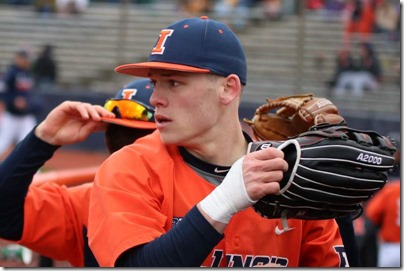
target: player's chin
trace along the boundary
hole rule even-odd
[[[170,131],[166,130],[161,130],[163,131],[158,130],[160,131],[160,135],[162,142],[166,145],[177,145],[180,143],[180,139],[178,133],[174,133]]]

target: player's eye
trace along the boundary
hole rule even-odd
[[[154,116],[154,110],[132,100],[124,99],[110,99],[105,102],[104,108],[111,112],[115,114],[117,118],[128,119],[132,119],[148,121],[153,120]]]
[[[174,80],[169,80],[169,83],[170,87],[175,87],[180,85],[180,83],[178,81]]]

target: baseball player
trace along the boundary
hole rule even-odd
[[[400,244],[401,240],[400,236],[401,230],[400,223],[401,219],[400,214],[400,179],[396,179],[391,181],[369,201],[366,206],[365,213],[366,217],[370,220],[375,228],[378,229],[378,254],[377,258],[378,260],[377,267],[401,267],[401,253]]]
[[[246,267],[276,264],[280,266],[296,267],[325,266],[330,267],[349,266],[337,224],[334,219],[324,220],[288,220],[288,227],[283,226],[280,219],[264,219],[250,207],[264,195],[279,193],[279,183],[288,167],[281,150],[271,147],[247,154],[247,144],[253,140],[242,131],[237,110],[247,81],[247,66],[243,48],[234,33],[225,24],[202,16],[177,21],[161,30],[147,62],[122,65],[116,68],[117,72],[130,75],[151,78],[155,88],[150,100],[156,111],[155,116],[157,131],[116,152],[101,165],[96,175],[90,202],[88,235],[90,246],[100,266],[134,266],[189,267],[193,266],[218,267]]]
[[[0,182],[0,237],[9,240],[16,242],[48,257],[58,260],[66,260],[74,266],[98,266],[87,244],[86,231],[88,223],[88,209],[92,183],[85,184],[68,188],[51,182],[40,185],[31,185],[34,174],[53,154],[61,145],[72,144],[83,140],[100,126],[100,120],[107,122],[105,134],[107,149],[112,153],[124,146],[132,143],[137,139],[150,133],[155,129],[153,110],[149,102],[153,87],[149,79],[135,80],[120,90],[115,97],[107,101],[104,108],[80,102],[64,102],[53,110],[42,123],[29,134],[12,152],[0,166],[0,174],[2,178]]]
[[[1,160],[9,147],[23,139],[36,124],[36,118],[35,114],[39,109],[39,104],[34,96],[33,79],[30,69],[31,63],[29,57],[28,52],[24,50],[20,50],[15,53],[14,61],[7,69],[3,78],[5,88],[3,93],[0,93],[0,158]]]

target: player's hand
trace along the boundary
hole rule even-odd
[[[270,194],[275,194],[279,192],[280,188],[279,182],[283,179],[283,173],[287,171],[288,167],[288,163],[284,159],[284,154],[282,151],[275,148],[270,147],[265,149],[247,154],[244,158],[242,169],[244,182],[247,193],[251,199],[255,201],[258,200],[264,196]]]
[[[213,191],[198,204],[201,213],[218,232],[222,233],[226,225],[234,214],[251,206],[256,203],[259,199],[268,194],[274,194],[279,192],[280,188],[279,182],[283,179],[283,172],[287,171],[288,165],[284,158],[283,151],[270,147],[262,150],[250,153],[242,157],[235,162],[220,185],[216,187]]]
[[[92,104],[72,101],[65,101],[55,108],[47,115],[46,119],[37,126],[35,133],[37,137],[46,142],[53,145],[61,145],[77,143],[83,141],[93,132],[98,130],[99,131],[105,129],[106,125],[105,123],[101,122],[101,117],[114,117],[114,114],[108,111],[101,106]]]

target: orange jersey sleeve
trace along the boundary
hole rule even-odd
[[[46,183],[39,186],[31,185],[25,200],[24,209],[24,228],[22,238],[18,243],[48,257],[58,260],[66,260],[74,266],[83,266],[84,262],[84,249],[82,228],[87,225],[88,215],[89,198],[92,186],[92,183],[82,185],[70,188],[53,183]]]
[[[187,214],[189,210],[209,194],[216,187],[204,179],[184,162],[176,147],[170,146],[166,147],[161,142],[158,131],[143,138],[111,155],[101,166],[96,176],[90,202],[89,229],[88,233],[90,246],[100,265],[112,267],[120,254],[132,247],[152,241],[168,231]],[[294,229],[277,236],[275,227],[281,227],[281,221],[277,219],[265,219],[258,215],[251,207],[233,216],[226,229],[224,237],[210,253],[202,265],[207,267],[230,266],[236,267],[260,265],[267,263],[277,263],[288,267],[305,266],[347,266],[343,244],[335,220],[304,221],[300,220],[289,220],[289,226]]]
[[[370,200],[366,206],[365,213],[367,217],[371,220],[373,224],[380,227],[380,232],[379,234],[382,240],[386,242],[392,242],[396,243],[400,242],[400,180],[390,182],[382,189]]]

